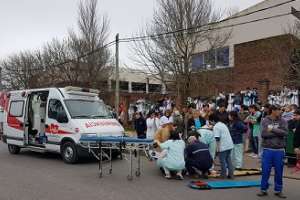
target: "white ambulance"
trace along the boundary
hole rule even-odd
[[[44,152],[55,152],[60,153],[63,159],[67,163],[75,163],[82,154],[87,153],[79,141],[82,134],[95,134],[103,136],[120,136],[124,135],[124,129],[116,119],[111,115],[103,101],[98,98],[98,90],[78,88],[76,87],[66,87],[64,88],[53,88],[37,89],[18,91],[13,91],[6,94],[4,110],[3,139],[8,145],[9,152],[13,154],[18,154],[21,148],[26,148],[33,151]]]

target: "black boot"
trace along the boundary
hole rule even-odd
[[[281,192],[276,192],[278,193],[274,193],[274,195],[282,199],[286,199],[288,197],[286,196]]]
[[[259,191],[261,192],[257,194],[257,196],[262,197],[267,196],[269,194],[265,191]]]

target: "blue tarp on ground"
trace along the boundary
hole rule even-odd
[[[218,189],[235,188],[254,187],[259,187],[261,184],[261,182],[256,180],[257,181],[215,181],[207,182],[208,186],[212,189]]]

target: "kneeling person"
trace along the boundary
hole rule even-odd
[[[176,172],[176,179],[183,180],[182,171],[185,167],[184,154],[185,144],[183,140],[181,140],[179,133],[175,131],[172,131],[170,135],[170,139],[165,142],[161,143],[157,141],[158,146],[162,149],[162,154],[163,154],[157,161],[158,166],[163,169],[167,179],[171,179],[171,171],[172,171]]]
[[[205,143],[200,142],[196,135],[194,136],[189,136],[188,141],[189,145],[186,147],[185,152],[185,157],[186,169],[191,176],[192,176],[197,174],[197,170],[201,172],[203,177],[206,178],[208,177],[208,173],[211,168],[213,164],[213,160],[209,151],[209,149],[208,145],[204,144]]]

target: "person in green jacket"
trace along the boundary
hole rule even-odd
[[[249,115],[244,122],[249,123],[251,130],[251,136],[250,134],[251,139],[251,143],[253,154],[250,156],[256,158],[257,158],[260,151],[259,148],[259,140],[261,137],[261,124],[260,126],[262,114],[259,110],[256,105],[250,105],[249,108]]]

